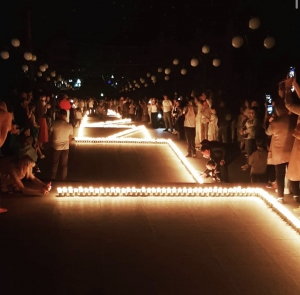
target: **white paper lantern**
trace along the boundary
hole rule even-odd
[[[273,37],[268,37],[264,39],[264,47],[268,49],[270,49],[274,47],[275,45],[275,38]]]
[[[249,28],[253,29],[254,30],[259,28],[261,24],[260,19],[255,17],[253,18],[251,18],[249,22]]]
[[[27,72],[28,70],[28,65],[22,65],[22,68],[24,72]]]
[[[242,37],[240,36],[235,36],[234,38],[233,36],[232,42],[232,46],[236,48],[239,48],[243,45],[244,41]]]
[[[141,83],[145,83],[145,80],[143,79],[142,78]]]
[[[198,66],[199,62],[199,60],[195,58],[194,57],[191,61],[191,66],[196,67]]]
[[[132,85],[129,85],[129,88],[132,88]]]
[[[32,60],[32,54],[29,52],[25,52],[24,55],[25,60],[30,61],[28,60]]]
[[[221,62],[221,60],[217,58],[216,57],[213,61],[213,66],[218,67],[220,66]]]
[[[44,64],[44,66],[47,70],[49,66],[48,65],[48,64]]]
[[[133,80],[134,85],[136,82],[136,80]]]
[[[151,73],[147,73],[147,77],[151,77]]]
[[[56,76],[56,72],[54,71],[52,71],[50,75],[52,76],[50,77],[55,77]]]
[[[1,58],[5,60],[9,58],[9,53],[6,51],[2,51],[1,54]]]
[[[46,80],[49,81],[50,81],[50,77],[47,77]]]
[[[37,56],[36,55],[32,55],[32,61],[36,61],[37,60]]]
[[[156,76],[154,75],[152,75],[151,78],[152,82],[154,80],[156,80]]]
[[[161,68],[158,68],[158,72],[160,73],[163,72],[163,68],[159,67]]]
[[[174,65],[178,65],[179,64],[179,60],[178,59],[174,59],[173,62]]]
[[[146,87],[148,87],[148,84],[146,83],[143,85]]]
[[[135,91],[135,88],[131,89],[134,91]]]
[[[184,67],[182,70],[181,68],[181,73],[182,75],[186,75],[187,71]]]
[[[208,45],[204,45],[202,48],[202,53],[207,54],[210,52],[210,47]]]
[[[171,70],[168,68],[165,69],[165,74],[168,75],[171,73]]]
[[[42,77],[42,72],[37,72],[37,76],[40,77]]]
[[[135,87],[138,87],[139,84],[137,83],[136,82]]]
[[[46,71],[46,67],[43,65],[42,64],[39,68],[39,69],[41,72],[45,72]]]
[[[20,42],[19,39],[12,39],[11,42],[12,46],[15,47],[19,47],[20,46]]]
[[[167,81],[169,80],[169,76],[167,74],[164,79]]]

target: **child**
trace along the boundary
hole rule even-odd
[[[215,108],[212,107],[211,109],[211,113],[208,126],[208,140],[211,141],[216,141],[218,138],[218,124],[217,126],[218,121],[218,117],[217,117]]]
[[[202,174],[201,176],[204,178],[208,178],[210,177],[212,178],[214,182],[220,182],[219,171],[217,171],[217,163],[215,161],[211,160],[209,161],[208,161],[206,165],[206,169]]]
[[[237,141],[239,142],[240,150],[243,151],[245,143],[245,139],[243,134],[240,133],[240,132],[245,124],[246,121],[248,117],[245,115],[246,111],[247,110],[245,106],[241,106],[243,107],[240,107],[240,113],[238,117],[238,119],[236,124],[237,134]]]
[[[257,146],[257,150],[250,155],[249,160],[249,164],[251,167],[250,173],[251,183],[261,183],[265,181],[265,176],[267,167],[267,163],[268,153],[267,151],[262,144],[258,143]]]

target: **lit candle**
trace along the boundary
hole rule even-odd
[[[62,188],[58,187],[57,190],[58,196],[62,196]]]

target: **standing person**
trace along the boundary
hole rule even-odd
[[[217,117],[215,108],[211,107],[213,108],[210,109],[211,113],[208,126],[208,140],[211,141],[217,141],[218,137],[218,117]]]
[[[227,143],[228,141],[228,136],[229,126],[231,119],[231,113],[229,109],[225,104],[225,100],[221,100],[217,109],[218,123],[218,128],[219,126],[218,133],[218,139],[220,142]]]
[[[41,149],[43,149],[43,144],[48,142],[48,127],[46,119],[46,113],[48,108],[50,108],[50,105],[47,105],[46,100],[46,96],[44,95],[40,95],[39,101],[38,101],[36,109],[36,117],[37,123],[39,127],[38,139],[40,146]]]
[[[299,133],[300,125],[300,102],[295,103],[293,100],[291,89],[293,85],[299,98],[300,96],[300,88],[298,84],[294,78],[288,78],[285,82],[285,104],[287,109],[294,114],[298,115],[297,126],[293,134],[295,138],[292,150],[290,157],[289,164],[287,172],[287,177],[290,181],[292,191],[296,200],[299,201],[300,199],[299,185],[300,179],[300,159],[299,155],[300,151],[300,138]]]
[[[153,129],[157,129],[158,127],[158,104],[155,98],[152,98],[151,103],[151,119],[152,127]]]
[[[171,118],[171,114],[172,106],[173,108],[172,102],[167,95],[165,95],[163,96],[164,100],[162,102],[163,115],[163,119],[165,124],[165,127],[164,131],[168,131],[168,127],[170,128],[170,132],[173,132],[173,128]]]
[[[203,138],[202,139],[201,125],[201,121],[202,113],[201,115],[202,105],[202,101],[200,98],[196,97],[194,97],[194,102],[197,108],[196,124],[195,133],[196,133],[195,137],[195,141],[196,149],[200,151],[200,143],[202,142]]]
[[[58,113],[58,119],[53,124],[51,128],[51,133],[50,135],[51,139],[52,151],[51,166],[52,164],[51,173],[51,179],[55,181],[57,173],[59,162],[62,168],[62,175],[61,180],[65,180],[67,176],[67,170],[69,150],[69,143],[73,137],[73,129],[72,125],[67,122],[67,110],[61,109]]]
[[[275,165],[277,188],[277,200],[283,200],[284,196],[284,187],[286,171],[290,160],[290,157],[294,142],[295,137],[291,136],[296,125],[296,119],[294,115],[289,115],[287,108],[283,104],[276,101],[275,104],[275,109],[277,117],[270,117],[269,122],[270,123],[268,129],[266,130],[266,134],[271,137],[270,149],[269,164]]]
[[[193,99],[188,100],[188,104],[185,108],[183,112],[185,116],[184,125],[185,133],[187,144],[187,149],[188,153],[186,157],[196,157],[195,139],[196,119],[197,112],[197,108],[193,103]]]
[[[59,108],[65,110],[66,110],[67,114],[67,118],[66,120],[69,124],[70,120],[70,114],[71,104],[68,98],[68,95],[66,94],[64,94],[60,102],[59,103]]]

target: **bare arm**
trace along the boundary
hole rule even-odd
[[[292,84],[294,87],[296,93],[299,99],[300,97],[300,87],[296,80],[294,79]]]
[[[9,131],[11,130],[12,116],[9,112],[3,111],[5,110],[0,109],[0,117],[2,117],[0,120],[0,147],[3,145]]]
[[[292,96],[291,88],[294,81],[294,79],[292,78],[288,78],[285,83],[286,84],[285,99],[285,104],[287,109],[291,112],[295,114],[300,115],[300,104],[298,104],[294,103]]]

